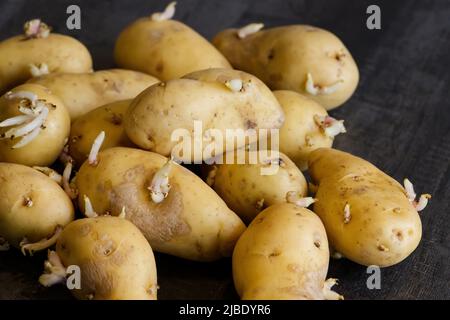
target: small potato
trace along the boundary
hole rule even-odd
[[[158,13],[151,16],[139,19],[128,26],[121,32],[116,42],[114,54],[117,65],[124,68],[141,71],[155,76],[164,81],[179,78],[194,71],[212,68],[232,68],[228,62],[217,49],[199,34],[185,24],[171,19],[174,13],[174,4],[170,4],[164,13]]]
[[[314,210],[322,220],[327,231],[331,246],[345,257],[353,261],[366,266],[375,265],[382,267],[390,266],[399,263],[411,254],[419,244],[422,232],[421,221],[417,211],[421,209],[415,201],[415,195],[408,199],[406,190],[396,181],[365,160],[341,151],[325,148],[320,148],[311,153],[309,162],[310,174],[318,188],[316,195],[317,201],[314,205]],[[421,207],[430,196],[424,194],[419,202]]]
[[[0,162],[0,238],[11,246],[22,249],[23,253],[42,250],[54,244],[61,228],[71,222],[74,218],[74,209],[71,201],[62,188],[53,180],[34,169],[21,165]]]
[[[268,161],[263,161],[258,155],[258,151],[246,152],[246,158],[250,160],[243,164],[216,164],[209,175],[212,178],[210,182],[212,187],[226,203],[230,209],[237,213],[246,223],[250,223],[259,212],[265,208],[274,204],[286,202],[286,197],[289,192],[295,193],[299,197],[304,197],[307,193],[307,183],[302,173],[286,155],[280,153],[277,159],[268,159]],[[264,173],[263,168],[269,169],[272,161],[276,161],[277,167],[273,167],[274,170],[268,170]],[[251,162],[253,158],[257,161]]]
[[[284,26],[258,31],[262,25],[253,24],[241,29],[226,29],[214,37],[213,43],[225,56],[235,68],[254,74],[268,85],[272,90],[289,90],[296,91],[309,97],[318,102],[328,110],[335,108],[341,105],[351,97],[357,86],[359,79],[359,72],[356,64],[347,48],[335,35],[328,31],[315,27],[303,25]]]
[[[109,214],[117,216],[122,213],[142,231],[154,250],[188,259],[200,261],[210,261],[231,255],[236,241],[246,227],[236,214],[229,210],[223,200],[197,176],[183,167],[158,154],[136,149],[116,147],[104,150],[98,154],[96,165],[90,165],[87,161],[82,165],[76,177],[76,183],[79,193],[79,204],[88,216]]]
[[[0,98],[0,161],[16,163],[31,166],[49,166],[57,159],[63,149],[70,132],[70,119],[69,114],[61,100],[46,88],[42,86],[34,84],[25,84],[15,88]]]
[[[278,102],[270,90],[262,82],[252,75],[239,71],[228,69],[209,69],[189,74],[182,78],[155,85],[146,90],[133,100],[125,116],[124,123],[126,133],[133,142],[140,147],[167,156],[171,155],[185,162],[205,160],[228,151],[242,147],[247,143],[254,143],[257,138],[256,132],[262,129],[275,129],[280,127],[284,120],[284,114]],[[199,139],[202,146],[197,150],[187,150],[193,152],[179,152],[178,147],[182,147],[185,140],[196,141],[196,123],[200,124],[201,130]],[[247,135],[248,140],[238,138],[236,144],[226,140],[227,130],[239,130],[245,133],[252,130],[256,135]],[[188,135],[182,136],[180,140],[174,139],[172,134],[183,131]],[[208,130],[215,139],[216,144],[206,137]],[[211,154],[207,153],[208,148],[213,145]],[[220,133],[220,137],[213,136],[216,132]]]
[[[95,109],[80,117],[72,123],[69,141],[69,153],[77,165],[81,165],[87,159],[94,141],[101,132],[105,131],[105,137],[100,150],[118,146],[131,147],[135,145],[129,140],[124,131],[123,124],[123,118],[131,100],[123,100],[107,104]]]
[[[56,95],[60,97],[66,106],[70,114],[72,121],[92,110],[105,104],[121,100],[132,99],[148,87],[160,81],[149,75],[134,71],[119,69],[111,69],[87,73],[72,74],[68,73],[55,73],[30,79],[29,82],[39,84],[48,88]]]
[[[25,34],[12,37],[0,42],[0,94],[24,82],[28,79],[32,77],[31,65],[44,67],[46,73],[60,72],[75,73],[85,73],[92,70],[92,58],[87,48],[80,42],[74,38],[59,34],[49,33],[49,27],[37,19],[26,23],[24,27]]]
[[[234,283],[238,294],[244,300],[327,300],[343,298],[329,289],[336,283],[335,279],[330,279],[325,281],[328,269],[329,257],[329,251],[327,238],[325,230],[319,218],[310,210],[288,203],[272,205],[260,213],[252,222],[237,242],[232,259],[232,266]]]
[[[50,251],[45,266],[45,271],[38,281],[45,286],[50,286],[58,282],[66,282],[66,269],[70,266],[78,266],[80,271],[80,288],[71,290],[72,294],[78,299],[99,300],[157,300],[157,272],[153,253],[151,247],[139,230],[130,222],[122,218],[105,216],[107,217],[79,219],[66,226],[57,241],[56,246],[56,252]]]
[[[315,101],[293,91],[280,90],[274,92],[275,97],[277,98],[285,114],[285,121],[279,132],[279,147],[280,151],[286,154],[298,167],[302,171],[306,170],[308,166],[308,158],[310,153],[314,150],[321,147],[331,147],[335,136],[346,131],[342,121],[330,117],[324,108]]]

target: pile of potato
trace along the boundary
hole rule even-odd
[[[75,297],[81,299],[156,299],[158,286],[153,250],[186,259],[205,262],[232,256],[232,269],[236,290],[242,299],[342,299],[331,288],[337,281],[327,277],[330,254],[345,257],[361,265],[393,266],[413,253],[421,238],[421,222],[418,212],[425,208],[430,195],[416,196],[413,186],[406,178],[403,186],[365,160],[331,148],[336,135],[346,132],[343,122],[328,115],[328,110],[341,106],[351,97],[358,84],[358,69],[349,51],[337,37],[326,30],[302,24],[264,30],[261,23],[220,32],[211,43],[183,23],[173,20],[176,3],[171,3],[164,11],[135,21],[123,30],[117,39],[114,54],[119,69],[93,71],[91,55],[85,46],[73,38],[51,32],[49,26],[37,19],[26,22],[23,34],[0,42],[0,236],[0,249],[18,248],[25,254],[49,249],[40,283],[46,287],[66,280],[66,267],[77,265],[81,271],[81,289],[72,289]],[[194,130],[194,121],[202,121],[204,129],[240,129],[244,130],[279,129],[279,155],[269,163],[248,148],[257,138],[224,147],[210,156],[219,159],[239,147],[247,157],[256,156],[257,164],[213,164],[201,153],[179,154],[179,161],[196,163],[197,175],[170,158],[177,144],[170,138],[174,129]],[[273,161],[280,167],[274,175],[261,175],[261,171]],[[308,183],[303,174],[308,169],[312,180]]]

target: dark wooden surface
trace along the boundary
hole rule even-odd
[[[431,204],[422,214],[423,238],[418,249],[402,264],[382,270],[381,290],[368,290],[366,286],[366,269],[346,260],[331,261],[329,275],[340,279],[338,290],[348,299],[450,299],[450,38],[450,1],[419,1],[303,0],[280,1],[276,0],[180,0],[176,17],[210,38],[221,29],[261,20],[268,26],[291,24],[311,24],[331,30],[341,38],[353,54],[360,68],[361,80],[356,93],[348,103],[331,114],[346,120],[348,133],[337,138],[336,147],[363,157],[399,180],[408,177],[415,183],[417,193],[428,192],[434,195]],[[92,52],[96,69],[113,67],[112,50],[115,38],[121,29],[134,19],[165,7],[166,1],[130,0],[125,1],[113,0],[84,1],[2,0],[0,4],[0,40],[17,33],[26,19],[40,17],[53,26],[56,31],[75,36],[84,42]],[[235,299],[229,259],[210,264],[195,263],[163,255],[157,255],[158,276],[160,285],[159,299]],[[41,270],[44,256],[40,254],[32,258],[22,256],[15,250],[5,253],[0,252],[0,299],[69,299],[71,295],[62,287],[44,289],[36,283]],[[79,4],[82,10],[82,30],[70,31],[65,28],[66,8],[69,4]],[[366,7],[372,3],[380,5],[382,12],[382,30],[370,31],[366,28]]]

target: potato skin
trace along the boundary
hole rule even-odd
[[[286,202],[286,194],[291,191],[296,192],[302,197],[307,195],[307,183],[302,173],[286,155],[279,153],[279,166],[276,174],[266,175],[261,175],[261,169],[267,165],[260,161],[256,164],[252,164],[248,161],[244,164],[220,164],[216,165],[214,182],[212,187],[226,203],[230,209],[237,213],[245,223],[249,223],[255,218],[262,209],[274,204]],[[247,151],[245,157],[251,157]],[[256,150],[250,153],[258,153]]]
[[[228,29],[221,32],[213,38],[213,43],[225,56],[235,68],[252,73],[263,81],[273,90],[290,90],[299,92],[315,100],[329,110],[341,105],[350,98],[357,86],[359,79],[359,71],[350,53],[341,41],[331,32],[315,27],[304,25],[291,25],[262,30],[242,39],[237,36],[237,29]],[[305,87],[308,72],[312,75],[315,85],[320,87],[331,86],[339,81],[343,80],[337,91],[331,94],[324,94],[312,95],[306,92]]]
[[[149,75],[134,71],[121,69],[110,69],[87,73],[72,74],[68,73],[56,73],[30,79],[29,82],[40,84],[50,89],[56,95],[60,97],[66,106],[70,114],[72,121],[92,110],[105,104],[121,100],[132,99],[148,87],[160,81]]]
[[[12,146],[18,142],[21,138],[9,139],[0,139],[0,161],[16,163],[31,166],[49,166],[54,163],[60,154],[64,147],[65,142],[69,135],[70,129],[70,119],[69,114],[62,101],[48,89],[42,86],[34,84],[24,84],[13,89],[12,92],[25,91],[31,92],[37,95],[39,99],[42,99],[54,105],[48,108],[49,112],[43,128],[35,139],[28,144],[20,148],[12,149]],[[18,110],[20,99],[7,99],[4,95],[0,99],[0,121],[22,114]],[[0,134],[4,133],[12,127],[0,128]]]
[[[375,265],[382,267],[390,266],[399,263],[411,254],[419,244],[422,232],[421,221],[416,210],[406,197],[404,189],[399,183],[365,160],[344,152],[332,149],[322,148],[311,152],[309,163],[311,176],[318,185],[318,189],[315,196],[318,200],[314,205],[314,210],[320,217],[325,225],[331,246],[350,260],[366,266]],[[348,203],[350,207],[351,218],[348,223],[344,223],[344,207]]]
[[[57,225],[64,226],[71,222],[74,218],[74,209],[71,201],[61,187],[54,181],[45,175],[31,168],[22,165],[0,162],[0,204],[0,236],[4,238],[14,247],[18,248],[21,241],[25,238],[32,243],[42,240],[53,234]],[[27,206],[27,199],[32,202]]]
[[[87,158],[90,152],[93,143],[95,139],[101,131],[105,131],[105,138],[100,150],[118,146],[133,147],[134,145],[125,134],[123,124],[123,116],[132,100],[123,100],[104,105],[97,108],[80,117],[72,123],[69,141],[69,153],[75,161],[76,165],[81,165]]]
[[[56,251],[64,266],[76,265],[80,267],[81,275],[81,288],[72,290],[73,295],[78,299],[111,300],[157,300],[157,274],[153,251],[143,235],[132,223],[123,218],[105,216],[105,217],[79,219],[69,224],[63,231],[57,241]]]
[[[52,33],[46,38],[38,38],[26,39],[24,35],[15,36],[0,42],[0,73],[0,92],[1,94],[15,86],[24,82],[32,76],[29,70],[29,64],[39,64],[43,63],[47,64],[50,73],[59,72],[66,73],[83,73],[92,71],[92,58],[87,48],[80,42],[74,38],[59,34]]]
[[[235,287],[242,300],[285,300],[324,299],[323,288],[328,269],[329,251],[326,233],[321,221],[312,211],[288,203],[272,205],[260,213],[252,222],[237,242],[232,259],[233,276]]]
[[[197,176],[188,170],[174,163],[170,175],[169,181],[171,188],[167,197],[160,203],[156,204],[152,201],[148,188],[156,172],[167,162],[167,158],[155,153],[134,149],[117,147],[104,150],[98,154],[99,163],[95,168],[85,161],[77,175],[76,182],[79,192],[79,202],[80,208],[84,208],[83,196],[87,195],[90,199],[94,209],[99,214],[119,215],[124,207],[126,212],[126,217],[136,225],[143,233],[154,250],[188,259],[200,261],[210,261],[231,255],[236,241],[246,227],[236,214],[229,210],[223,200]]]
[[[230,64],[216,48],[195,31],[186,25],[178,21],[173,20],[159,21],[152,21],[151,18],[141,18],[127,26],[121,33],[116,42],[114,54],[117,65],[124,68],[141,71],[155,76],[164,81],[179,78],[194,71],[212,68],[231,68]]]
[[[155,85],[147,89],[134,99],[129,108],[124,120],[125,130],[130,139],[141,148],[156,152],[168,157],[179,141],[171,141],[171,135],[174,130],[182,128],[191,133],[194,129],[194,120],[201,121],[204,134],[208,129],[219,129],[225,137],[225,129],[252,129],[257,130],[261,128],[267,129],[280,127],[284,120],[284,114],[278,102],[270,90],[257,78],[244,72],[227,69],[209,69],[187,75],[181,79],[171,80],[166,83]],[[225,82],[233,79],[239,79],[250,85],[242,92],[234,92],[225,86]],[[192,158],[188,156],[176,156],[184,161],[193,161],[203,160],[203,154],[193,154]],[[204,141],[202,152],[210,142]],[[234,147],[238,148],[244,146],[239,143]],[[227,150],[221,150],[216,155],[222,153]],[[226,149],[226,142],[222,145]],[[249,139],[250,143],[255,141]]]
[[[279,132],[279,145],[280,151],[284,153],[297,165],[299,169],[303,171],[308,168],[308,158],[310,153],[314,150],[321,147],[331,147],[333,143],[333,138],[327,136],[314,119],[314,116],[327,116],[328,114],[324,108],[315,101],[294,91],[282,90],[272,92],[278,100],[285,114],[285,121]]]

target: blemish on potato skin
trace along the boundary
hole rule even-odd
[[[164,71],[164,65],[163,61],[159,61],[156,66],[156,72],[160,74]]]
[[[279,249],[275,249],[272,251],[273,252],[269,254],[269,258],[272,258],[277,257],[281,255],[281,251]]]
[[[29,208],[33,206],[33,201],[31,197],[27,196],[25,198],[24,196],[23,204],[24,206]]]

